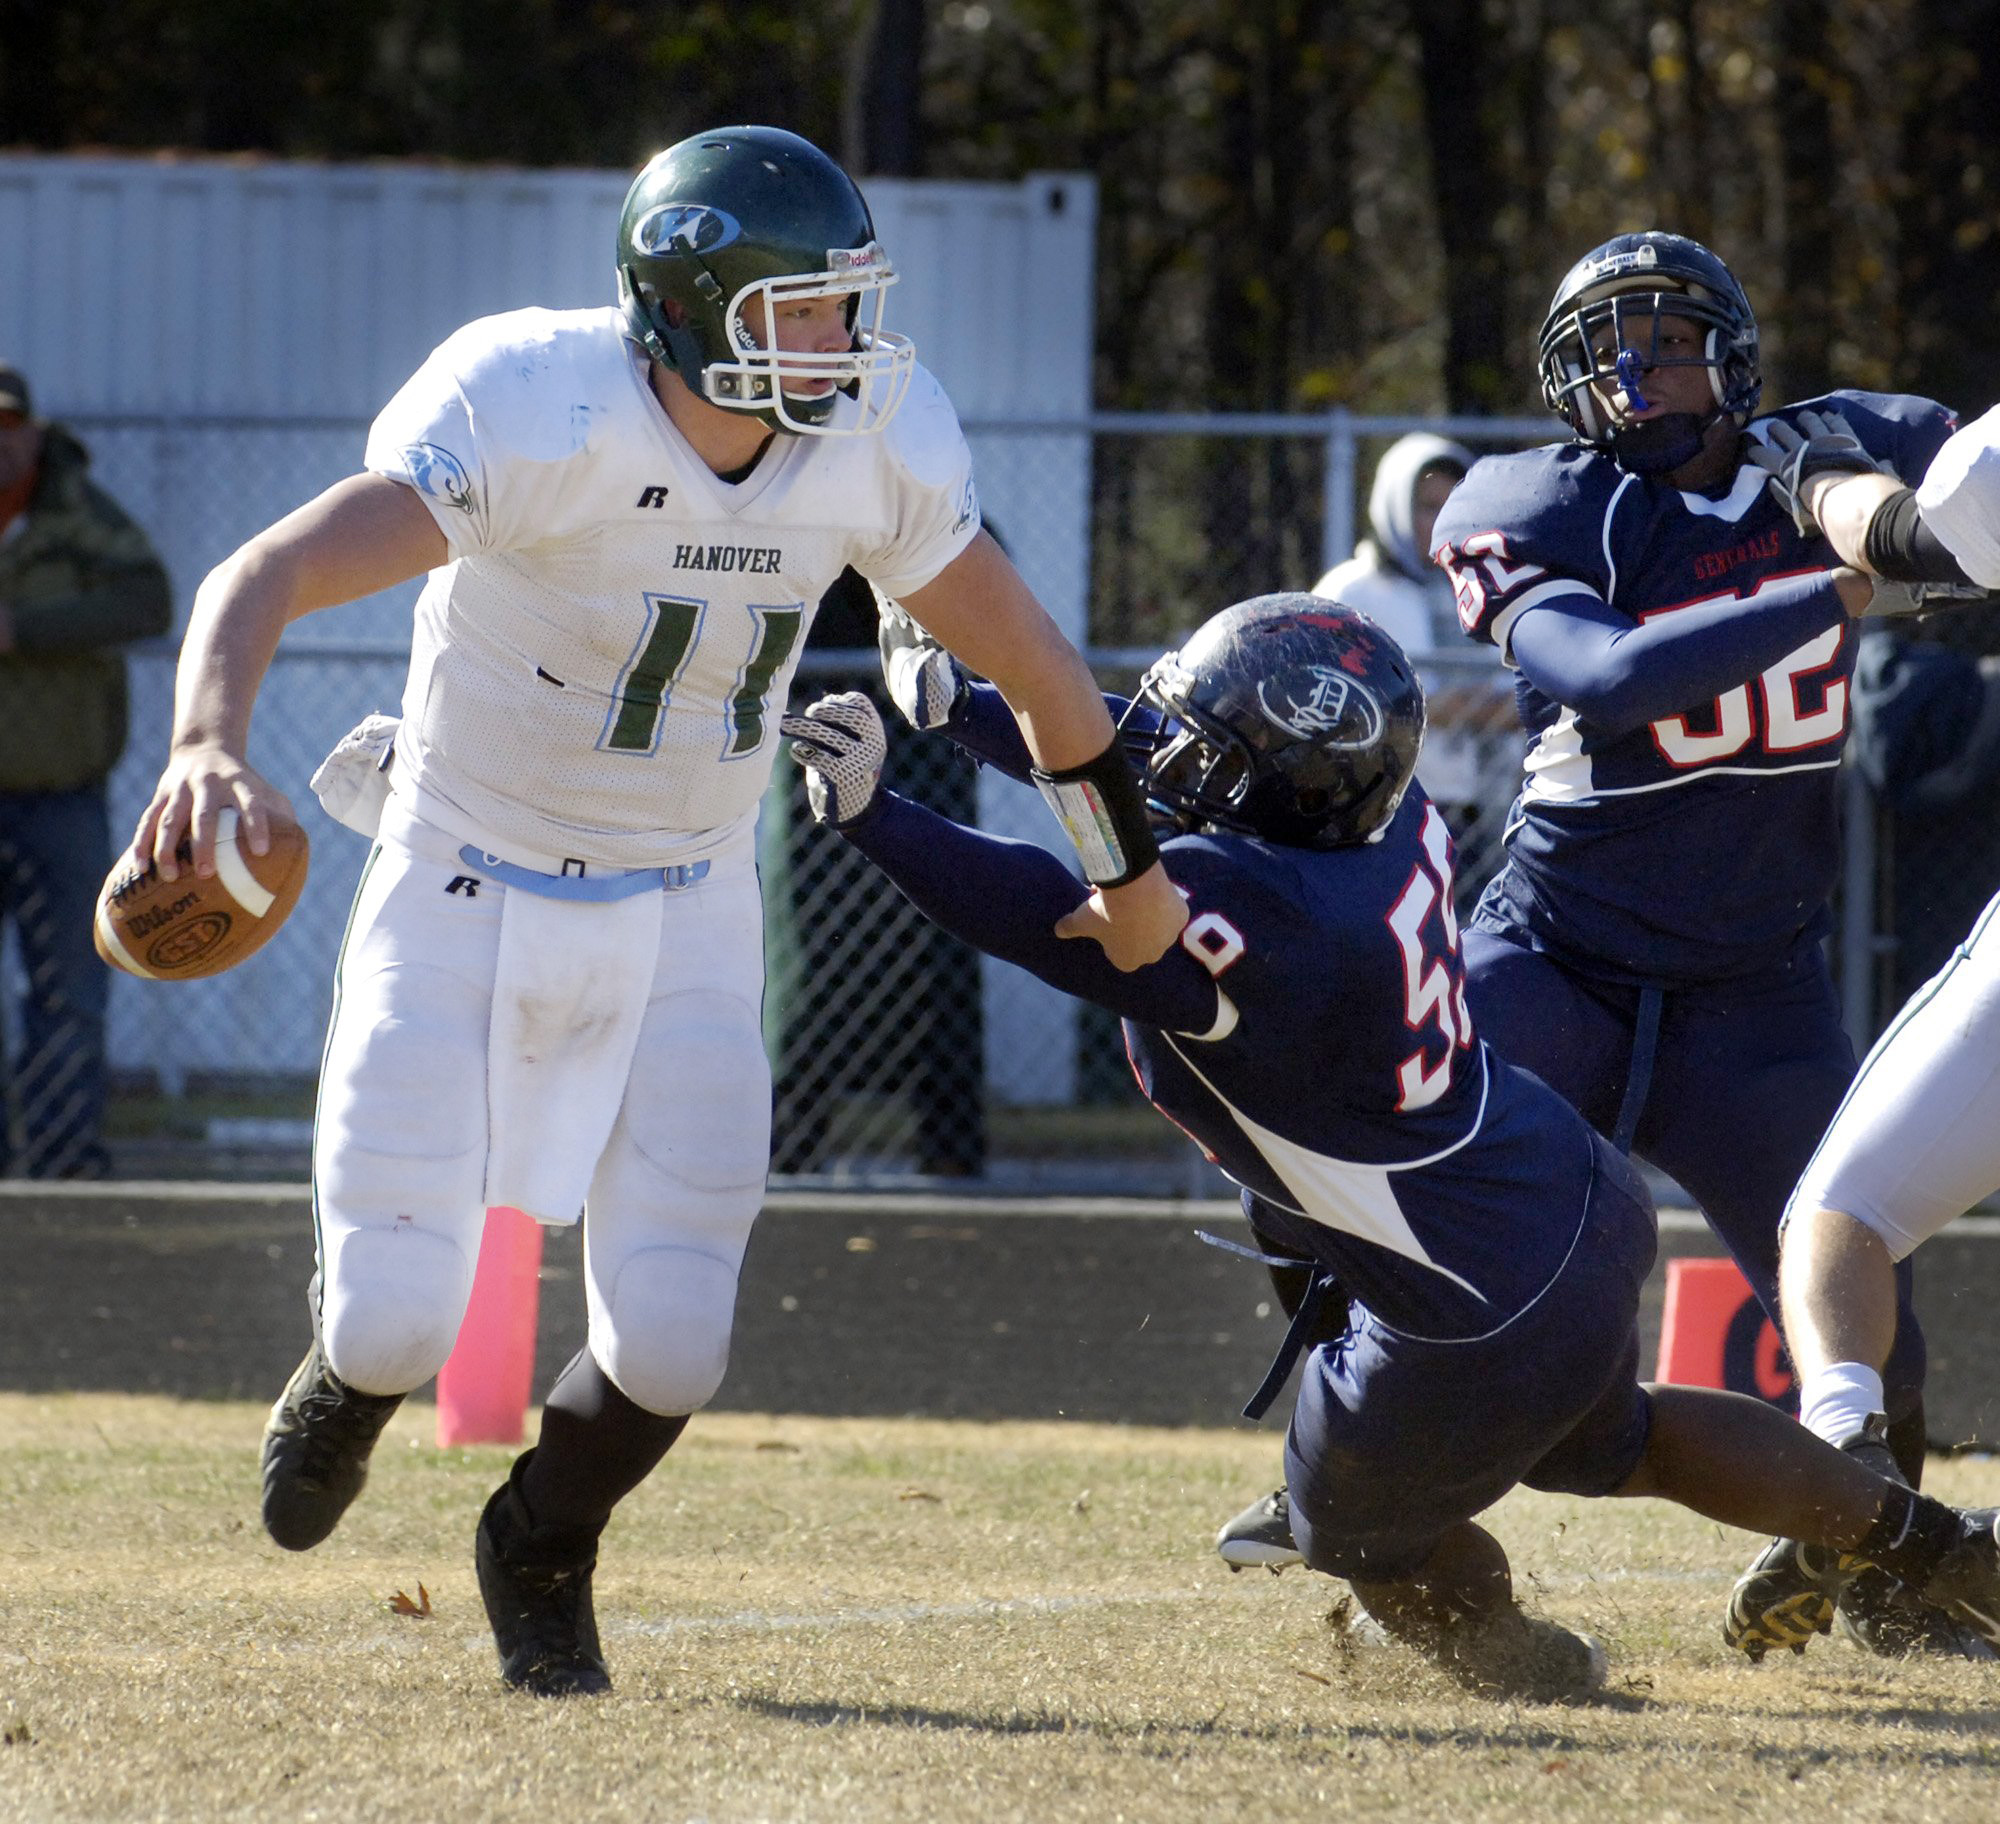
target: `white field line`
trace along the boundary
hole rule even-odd
[[[1223,1597],[1215,1588],[1124,1593],[1032,1596],[952,1604],[924,1604],[834,1609],[822,1613],[746,1610],[718,1616],[646,1620],[599,1616],[599,1633],[608,1638],[648,1638],[802,1634],[987,1619],[1029,1618],[1132,1607],[1213,1609]],[[1518,1581],[1529,1594],[1621,1584],[1721,1589],[1733,1584],[1735,1572],[1622,1569],[1586,1573],[1518,1574]],[[406,1626],[348,1642],[339,1651],[411,1653],[419,1645]],[[161,1650],[156,1643],[91,1644],[86,1655],[93,1660],[151,1658]],[[279,1643],[260,1640],[255,1651],[265,1656],[326,1655],[330,1650],[324,1641]],[[462,1642],[464,1651],[490,1655],[493,1646],[483,1632],[474,1632]],[[34,1657],[0,1647],[0,1666],[36,1664]],[[1348,1636],[1358,1646],[1379,1645],[1364,1632]]]
[[[1033,1596],[955,1604],[914,1604],[875,1608],[836,1609],[818,1613],[749,1610],[718,1616],[646,1621],[599,1620],[603,1632],[633,1636],[785,1633],[1078,1613],[1126,1607],[1213,1606],[1221,1597],[1213,1588],[1175,1591]],[[1603,1584],[1727,1587],[1734,1583],[1736,1571],[1685,1571],[1621,1568],[1600,1572],[1539,1575],[1517,1570],[1517,1581],[1530,1591],[1585,1589]]]

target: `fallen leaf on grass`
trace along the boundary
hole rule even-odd
[[[419,1581],[417,1598],[414,1602],[407,1594],[399,1589],[386,1605],[392,1614],[419,1619],[432,1618],[433,1611],[427,1588]]]

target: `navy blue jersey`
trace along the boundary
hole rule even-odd
[[[1520,669],[1519,708],[1531,738],[1523,790],[1508,825],[1507,857],[1475,919],[1611,978],[1665,982],[1721,978],[1761,968],[1822,931],[1838,861],[1837,768],[1846,735],[1855,639],[1826,572],[1837,560],[1822,537],[1801,535],[1768,493],[1762,470],[1743,466],[1726,492],[1711,499],[1630,474],[1590,446],[1574,443],[1481,459],[1443,507],[1433,539],[1469,635],[1496,645]],[[1781,408],[1788,421],[1804,410],[1841,411],[1869,450],[1915,482],[1953,427],[1949,412],[1927,399],[1843,391]]]
[[[1275,1207],[1305,1218],[1299,1236],[1384,1323],[1413,1336],[1460,1339],[1489,1334],[1525,1309],[1554,1277],[1577,1239],[1593,1170],[1590,1136],[1580,1117],[1537,1080],[1504,1064],[1476,1038],[1468,1015],[1451,889],[1452,847],[1442,815],[1414,788],[1379,840],[1318,853],[1226,833],[1174,837],[1162,850],[1168,873],[1190,902],[1180,944],[1148,968],[1121,974],[1093,942],[1056,939],[1053,924],[1082,900],[1085,888],[1045,851],[962,828],[888,794],[844,832],[928,915],[963,939],[1123,1016],[1134,1069],[1147,1096],[1234,1179]]]

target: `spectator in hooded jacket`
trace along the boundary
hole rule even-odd
[[[1429,732],[1418,773],[1431,797],[1444,809],[1459,841],[1465,879],[1479,878],[1479,857],[1490,850],[1518,782],[1518,756],[1510,746],[1501,765],[1495,745],[1518,729],[1510,680],[1491,652],[1468,641],[1460,628],[1450,583],[1428,557],[1434,523],[1441,507],[1475,460],[1465,446],[1429,433],[1412,433],[1391,443],[1375,469],[1368,506],[1369,531],[1351,557],[1324,573],[1312,593],[1359,609],[1387,631],[1417,664],[1426,690]],[[1458,662],[1447,669],[1426,662],[1441,653]]]
[[[127,689],[122,645],[168,632],[172,620],[168,576],[143,531],[87,476],[88,452],[64,426],[34,418],[28,384],[18,369],[0,362],[0,917],[15,925],[27,987],[11,1044],[0,1044],[0,1170],[37,1178],[103,1177],[109,1166],[102,1135],[106,1080],[105,1025],[109,978],[90,939],[94,901],[111,861],[105,783],[127,740]]]

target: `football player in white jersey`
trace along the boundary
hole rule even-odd
[[[1894,1461],[1873,1446],[1885,1426],[1883,1374],[1898,1325],[1894,1267],[1947,1223],[2000,1186],[2000,897],[1993,899],[1941,971],[1909,1000],[1871,1051],[1791,1197],[1782,1225],[1779,1283],[1787,1345],[1800,1378],[1802,1421],[1815,1433],[1880,1465]],[[1946,440],[1914,490],[1879,470],[1837,413],[1804,421],[1756,459],[1772,473],[1771,490],[1804,527],[1818,524],[1843,560],[1889,587],[1950,596],[2000,591],[2000,408],[1993,409]],[[1783,1576],[1766,1554],[1748,1571],[1738,1587]]]
[[[274,1540],[302,1551],[325,1539],[362,1486],[370,1449],[400,1399],[439,1370],[457,1337],[489,1204],[585,1226],[589,1342],[549,1393],[540,1435],[480,1517],[475,1560],[506,1683],[543,1696],[608,1690],[589,1594],[599,1535],[615,1503],[646,1476],[723,1378],[741,1254],[763,1193],[771,1121],[753,826],[806,626],[827,586],[851,563],[1005,693],[1098,890],[1061,932],[1098,941],[1122,969],[1150,963],[1177,937],[1186,909],[1161,870],[1136,786],[1090,673],[980,525],[966,445],[946,396],[881,319],[891,269],[857,188],[836,163],[793,134],[753,126],[701,134],[658,155],[632,184],[617,230],[617,306],[514,312],[470,324],[439,347],[376,419],[364,468],[245,544],[201,585],[180,663],[170,758],[133,841],[171,879],[183,838],[197,873],[212,873],[217,815],[233,806],[254,850],[291,808],[244,760],[254,697],[287,622],[425,573],[401,718],[336,750],[323,796],[377,836],[340,958],[316,1127],[314,1341],[265,1429],[262,1515]]]

